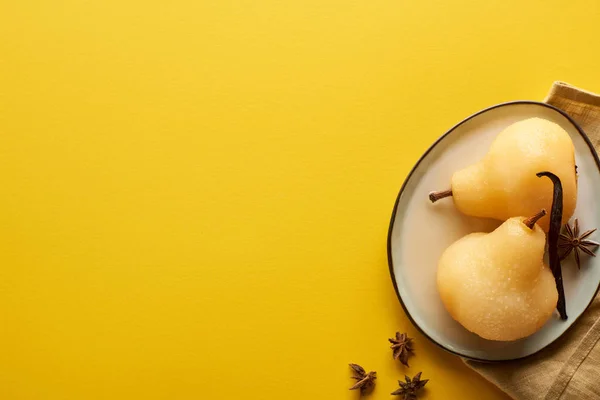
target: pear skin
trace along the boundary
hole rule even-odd
[[[524,224],[525,217],[514,217],[509,219],[491,233],[474,233],[461,238],[446,249],[439,261],[437,275],[437,287],[444,305],[453,318],[470,331],[486,339],[500,341],[512,341],[531,335],[542,327],[551,316],[557,305],[558,295],[554,278],[548,266],[544,264],[545,233],[537,223],[532,230]]]
[[[577,180],[575,164],[574,146],[568,133],[556,123],[540,118],[531,118],[514,123],[502,131],[493,142],[487,155],[479,162],[454,173],[451,180],[452,194],[456,206],[462,213],[473,216],[504,220],[517,215],[531,215],[543,208],[550,209],[552,204],[553,190],[552,182],[537,178],[536,173],[542,171],[550,171],[560,178],[563,188],[563,224],[567,222],[574,213],[577,200]],[[549,219],[545,218],[538,223],[546,233],[549,228]]]

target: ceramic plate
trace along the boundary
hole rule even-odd
[[[466,358],[485,361],[513,360],[534,354],[555,341],[573,324],[589,305],[597,293],[600,282],[600,257],[583,258],[581,270],[576,269],[572,256],[562,262],[568,317],[567,321],[560,320],[556,312],[541,330],[526,338],[511,342],[498,342],[486,340],[468,331],[451,318],[442,303],[436,288],[436,272],[438,260],[444,250],[453,242],[471,232],[489,232],[496,228],[501,222],[469,217],[457,212],[452,200],[429,203],[428,196],[429,191],[449,188],[453,172],[478,161],[486,154],[493,140],[502,129],[517,121],[533,117],[541,117],[559,124],[569,133],[574,144],[579,177],[578,182],[578,201],[574,216],[579,218],[581,229],[585,230],[600,227],[600,209],[596,200],[600,197],[600,162],[588,138],[573,120],[560,110],[544,103],[528,101],[518,101],[494,106],[474,114],[453,127],[432,145],[416,164],[401,188],[394,207],[388,235],[388,258],[392,280],[401,303],[412,322],[429,339],[446,350]],[[590,238],[599,240],[599,231]]]

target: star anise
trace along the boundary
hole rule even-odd
[[[400,361],[403,364],[408,367],[408,358],[410,354],[413,354],[412,341],[413,339],[408,337],[406,333],[402,333],[396,332],[395,338],[388,339],[390,343],[392,343],[393,354],[393,358]]]
[[[580,267],[580,251],[591,256],[595,256],[594,252],[596,247],[600,245],[598,242],[586,239],[597,230],[595,229],[589,230],[580,235],[579,232],[579,228],[578,219],[575,218],[572,229],[569,223],[565,224],[565,233],[560,233],[560,240],[558,247],[564,251],[561,255],[561,259],[566,258],[572,251],[574,254],[576,263],[579,269]]]
[[[401,388],[391,393],[393,395],[403,396],[402,400],[417,400],[417,391],[425,386],[429,379],[423,380],[420,379],[422,372],[418,372],[411,380],[407,375],[405,378],[406,382],[398,381]]]
[[[361,393],[365,393],[369,390],[375,385],[376,373],[375,371],[371,371],[367,373],[360,365],[352,363],[348,365],[352,368],[354,374],[352,378],[358,381],[348,390],[355,390],[360,389]]]

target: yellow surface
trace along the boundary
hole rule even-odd
[[[451,125],[478,109],[509,99],[542,99],[553,80],[562,79],[600,92],[598,23],[600,10],[598,1],[413,1],[397,0],[207,1],[76,0],[66,1],[0,0],[0,400],[134,399],[358,399],[350,387],[348,361],[378,370],[378,385],[371,399],[388,399],[404,372],[432,379],[423,399],[505,399],[502,393],[465,368],[457,358],[438,349],[414,330],[397,302],[388,274],[385,244],[389,215],[399,186],[421,153]],[[407,370],[391,359],[387,339],[398,329],[416,337],[416,356]]]

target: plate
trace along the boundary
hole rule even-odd
[[[576,162],[578,169],[578,201],[574,216],[580,220],[580,229],[585,230],[600,227],[600,208],[596,205],[600,195],[600,161],[590,141],[581,128],[564,112],[548,104],[531,101],[517,101],[492,106],[467,118],[449,130],[430,147],[413,168],[399,192],[392,214],[388,235],[388,259],[391,276],[398,297],[407,315],[415,326],[431,341],[448,351],[466,358],[482,361],[494,361],[513,360],[529,356],[543,349],[561,336],[578,318],[590,304],[598,291],[600,283],[600,258],[591,257],[582,259],[581,271],[577,269],[571,256],[562,262],[568,320],[561,321],[556,312],[541,330],[526,338],[510,342],[489,341],[469,332],[454,320],[443,306],[436,285],[437,262],[443,251],[453,242],[471,232],[490,232],[502,222],[465,216],[456,210],[453,201],[440,201],[432,205],[428,199],[429,191],[449,188],[452,173],[478,161],[487,153],[492,142],[500,131],[514,122],[533,117],[545,118],[558,124],[566,130],[574,143]],[[600,232],[592,238],[599,239]]]

